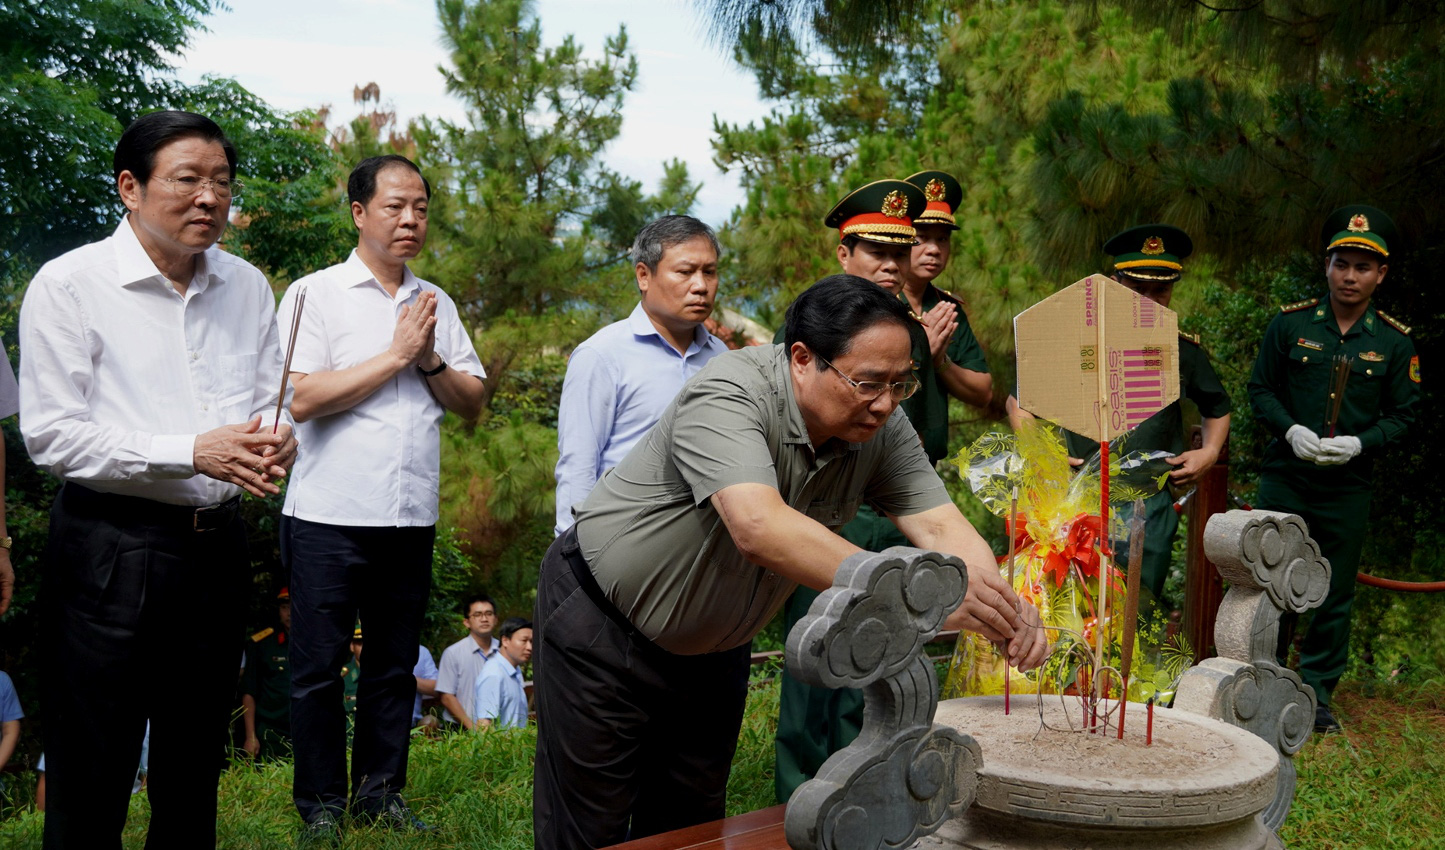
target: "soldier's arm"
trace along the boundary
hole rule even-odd
[[[243,747],[248,754],[255,758],[259,751],[259,742],[255,727],[257,706],[254,698],[250,693],[242,694],[242,718],[244,730],[244,742]]]
[[[1282,316],[1275,316],[1267,329],[1248,384],[1249,394],[1253,411],[1276,436],[1283,436],[1296,421],[1285,407],[1280,394],[1286,379],[1287,353],[1282,345],[1284,332]]]
[[[940,364],[936,363],[937,371],[947,393],[967,404],[980,408],[987,408],[993,401],[992,379],[983,350],[972,330],[964,311],[960,303],[957,316],[958,323],[945,353],[946,359]]]

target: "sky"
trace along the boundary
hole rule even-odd
[[[447,95],[437,65],[447,62],[432,0],[230,0],[231,9],[211,16],[176,63],[182,81],[197,82],[207,73],[233,78],[275,107],[287,111],[331,105],[334,124],[342,123],[360,112],[353,102],[353,87],[377,82],[385,105],[396,110],[402,123],[421,114],[461,122],[465,116],[459,103]],[[684,0],[539,0],[535,5],[546,44],[557,44],[570,32],[589,54],[599,55],[605,37],[626,23],[630,47],[640,63],[637,85],[626,97],[622,130],[603,155],[608,167],[642,183],[646,192],[656,190],[667,158],[686,161],[693,181],[703,183],[694,214],[717,227],[743,199],[735,175],[721,173],[712,163],[711,132],[714,115],[729,123],[746,123],[768,113],[752,78],[703,37],[701,16]]]

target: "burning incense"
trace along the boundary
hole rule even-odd
[[[1130,526],[1129,547],[1120,670],[1122,685],[1118,737],[1122,740],[1124,733],[1124,714],[1128,699],[1127,691],[1131,670],[1137,624],[1145,530],[1145,501],[1141,498],[1134,501]]]
[[[1008,581],[1010,589],[1014,588],[1016,549],[1018,516],[1018,486],[1015,485],[1011,498],[1010,521],[1013,526],[1010,530],[1008,560]],[[1010,667],[1005,658],[1004,697],[1005,716],[1010,715]]]
[[[292,319],[286,356],[284,362],[280,388],[273,423],[273,434],[278,433],[280,416],[282,412],[298,332],[306,297],[306,289],[302,289],[297,298],[295,309]]]
[[[1335,428],[1342,405],[1348,380],[1352,370],[1352,358],[1347,355],[1337,355],[1333,358],[1331,377],[1329,385],[1329,401],[1327,407],[1327,437],[1335,437]]]

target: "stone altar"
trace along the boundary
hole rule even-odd
[[[1216,644],[1221,654],[1184,674],[1174,708],[1155,712],[1154,746],[1142,747],[1147,707],[1131,703],[1126,738],[1062,731],[1081,710],[1075,698],[1020,699],[1005,717],[1001,697],[965,698],[938,705],[938,681],[921,648],[963,598],[968,577],[962,563],[954,558],[902,547],[852,556],[840,567],[834,582],[787,638],[787,662],[794,675],[815,685],[865,688],[865,721],[858,741],[833,756],[790,800],[785,822],[788,843],[798,850],[920,847],[989,850],[1162,847],[1190,850],[1270,850],[1283,846],[1273,832],[1288,814],[1296,781],[1291,758],[1311,733],[1315,694],[1272,658],[1280,613],[1315,608],[1328,588],[1329,567],[1298,517],[1263,511],[1234,511],[1212,517],[1205,533],[1207,554],[1231,585],[1217,620]]]

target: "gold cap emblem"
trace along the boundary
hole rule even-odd
[[[1364,214],[1357,214],[1350,219],[1347,227],[1347,231],[1360,233],[1369,232],[1370,228],[1368,220]]]
[[[946,191],[944,185],[938,179],[931,179],[926,185],[924,189],[926,200],[930,202],[939,202],[944,200]]]
[[[900,219],[906,217],[907,211],[907,199],[895,190],[889,192],[882,201],[881,213],[887,217]]]
[[[1163,254],[1165,250],[1163,240],[1157,236],[1150,236],[1145,242],[1140,251],[1147,255],[1156,255]]]

